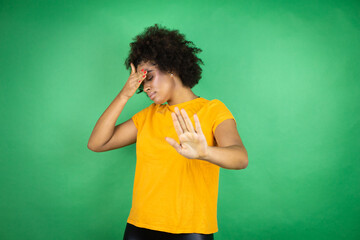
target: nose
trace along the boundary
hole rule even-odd
[[[151,87],[150,89],[150,83],[145,81],[144,79],[144,83],[143,88],[145,92],[146,92],[150,91]]]

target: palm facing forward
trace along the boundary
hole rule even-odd
[[[175,148],[176,151],[183,156],[190,159],[201,159],[206,156],[208,147],[205,136],[202,131],[200,123],[198,116],[194,113],[194,118],[196,129],[195,130],[189,117],[184,109],[182,109],[180,114],[178,107],[175,107],[175,113],[171,113],[173,121],[174,126],[180,142],[179,145],[174,139],[167,137],[165,138],[168,143]]]

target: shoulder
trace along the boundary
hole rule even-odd
[[[209,100],[208,105],[207,103],[208,108],[210,108],[214,110],[220,110],[227,109],[227,107],[221,100],[217,99],[212,99],[214,100]]]
[[[139,110],[136,114],[135,112],[135,116],[139,116],[148,114],[148,113],[153,111],[153,109],[155,109],[157,107],[155,103],[150,104],[148,107],[146,107],[141,110]]]
[[[223,122],[228,119],[232,119],[235,120],[235,119],[232,113],[229,109],[224,103],[224,102],[218,99],[214,99],[209,101],[207,105],[207,109],[205,110],[206,114],[206,119],[212,123],[212,130],[214,134],[216,129],[222,122]],[[227,121],[230,122],[232,121]]]
[[[142,111],[148,111],[153,109],[158,108],[158,105],[154,103],[151,104],[147,107],[141,110]]]

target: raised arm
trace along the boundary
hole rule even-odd
[[[130,75],[126,83],[123,88],[120,92],[104,112],[99,119],[96,124],[92,132],[87,145],[90,150],[97,152],[108,151],[117,148],[123,147],[136,142],[136,138],[137,130],[132,120],[131,119],[116,126],[115,125],[118,118],[122,112],[127,102],[134,94],[140,85],[142,81],[146,78],[146,72],[136,72],[135,66],[131,63],[132,70]]]

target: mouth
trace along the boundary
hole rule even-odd
[[[152,101],[154,97],[155,96],[156,92],[155,92],[148,94],[148,96]]]

